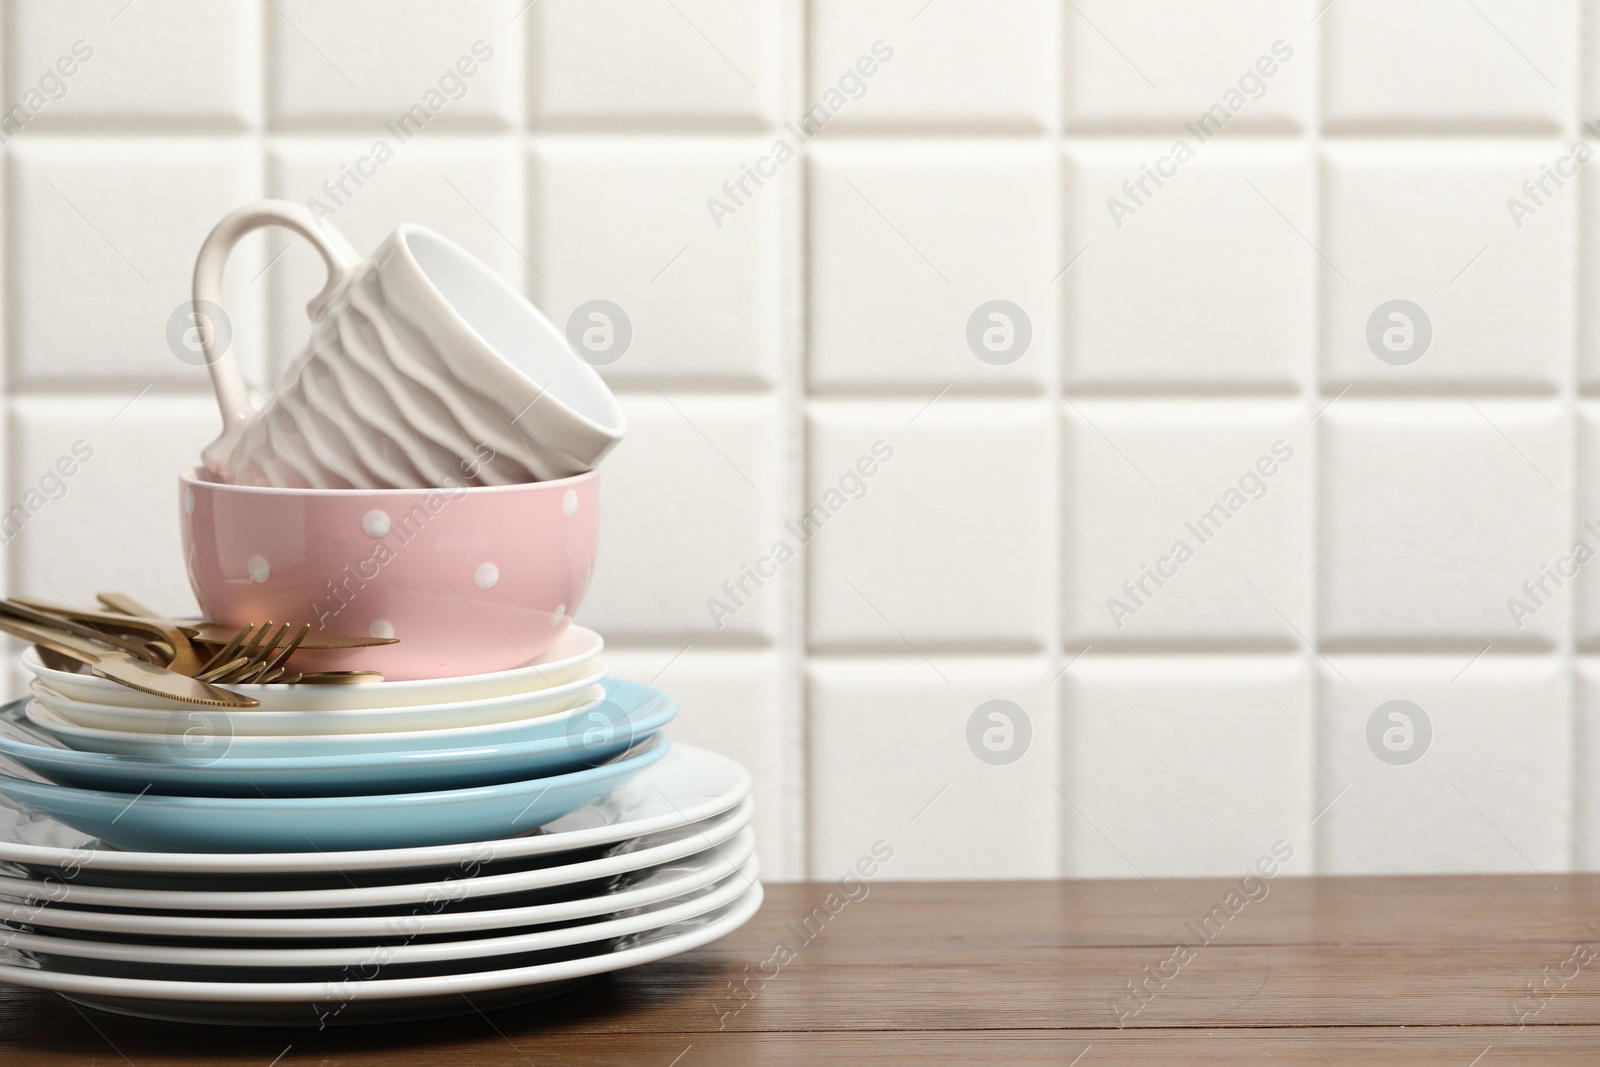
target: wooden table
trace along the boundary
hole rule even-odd
[[[648,1064],[666,1067],[751,1063],[1068,1064],[1451,1064],[1457,1067],[1600,1062],[1600,876],[1534,876],[1276,879],[1259,887],[1221,881],[1111,882],[881,883],[827,914],[828,885],[774,885],[759,916],[734,936],[688,955],[610,977],[544,1005],[436,1022],[341,1031],[248,1031],[149,1023],[77,1009],[52,995],[6,987],[0,993],[0,1064],[246,1064],[252,1067],[361,1064]],[[1143,1000],[1128,993],[1132,982],[1144,982]]]

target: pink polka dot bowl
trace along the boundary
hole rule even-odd
[[[563,479],[501,486],[385,490],[273,488],[220,484],[199,469],[179,476],[180,526],[189,581],[203,611],[214,621],[237,626],[269,620],[329,633],[399,638],[398,644],[341,651],[298,652],[293,663],[302,670],[371,669],[394,681],[455,677],[519,668],[550,648],[564,634],[590,583],[598,543],[599,479],[594,471]]]

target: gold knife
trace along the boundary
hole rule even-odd
[[[188,703],[230,707],[259,707],[259,701],[214,685],[172,672],[117,649],[98,646],[94,642],[25,622],[14,616],[0,615],[0,629],[89,666],[94,674],[139,691]]]

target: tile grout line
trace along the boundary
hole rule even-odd
[[[794,178],[783,190],[779,258],[784,266],[779,282],[779,301],[783,309],[783,329],[774,393],[788,414],[783,424],[782,488],[778,495],[779,505],[798,515],[805,506],[809,469],[808,405],[806,401],[809,334],[809,162],[801,156]],[[793,834],[790,859],[801,877],[817,876],[812,804],[814,737],[808,676],[811,558],[806,554],[788,576],[782,590],[788,600],[779,625],[784,680],[780,704],[786,721],[785,732],[792,741],[793,766],[784,769],[788,782],[786,829]],[[793,47],[781,49],[781,76],[777,94],[779,114],[797,113],[804,103],[811,45],[808,7],[804,0],[787,0],[782,11]],[[763,129],[769,134],[774,124],[768,121]]]
[[[1585,228],[1581,198],[1588,186],[1581,182],[1577,191],[1581,200],[1575,216],[1574,263],[1569,284],[1573,287],[1571,354],[1561,380],[1561,403],[1567,476],[1559,507],[1564,532],[1575,537],[1579,531],[1582,459],[1579,416],[1583,355],[1583,293]],[[1579,716],[1576,703],[1578,659],[1576,655],[1579,589],[1562,606],[1563,623],[1559,639],[1564,685],[1565,738],[1568,755],[1567,776],[1567,871],[1579,871],[1578,761],[1582,758],[1577,745]],[[1576,12],[1577,32],[1572,35],[1573,76],[1568,103],[1566,136],[1570,142],[1581,130],[1583,122],[1585,72],[1582,60],[1591,4],[1579,4]]]
[[[263,197],[273,197],[271,154],[274,144],[268,120],[271,99],[273,54],[270,21],[271,17],[269,0],[256,0],[259,32],[259,46],[255,51],[257,96],[255,107],[253,135],[256,147],[256,163],[259,188]],[[268,278],[256,295],[261,324],[259,364],[267,375],[274,375],[280,362],[274,355],[277,344],[277,325],[272,296],[275,279]],[[270,230],[263,232],[260,242],[264,250],[263,259],[269,258],[264,252],[270,249]],[[247,361],[240,359],[240,369],[248,373]],[[270,262],[253,281],[270,271]]]
[[[1306,445],[1310,462],[1310,482],[1306,515],[1307,573],[1305,577],[1308,609],[1306,625],[1313,647],[1300,650],[1307,681],[1307,771],[1303,789],[1308,812],[1317,806],[1319,796],[1324,795],[1321,735],[1323,701],[1322,670],[1315,658],[1315,649],[1322,647],[1321,616],[1320,520],[1322,512],[1322,458],[1319,443],[1322,430],[1316,423],[1321,414],[1322,294],[1325,266],[1313,259],[1308,306],[1308,363],[1302,379],[1302,413],[1309,418]],[[1308,164],[1308,198],[1311,215],[1307,225],[1318,247],[1323,246],[1322,175],[1322,19],[1314,17],[1308,25],[1309,37],[1306,48],[1311,69],[1307,94],[1307,116],[1303,135]],[[1307,826],[1309,859],[1307,874],[1320,874],[1323,863],[1320,843],[1324,832],[1315,826],[1320,810]]]
[[[0,484],[4,485],[7,500],[16,499],[22,482],[15,454],[21,450],[15,447],[16,399],[14,389],[13,363],[18,347],[13,341],[12,292],[14,244],[11,181],[12,165],[0,155],[0,393],[5,399],[0,408]],[[5,43],[15,40],[15,5],[0,5],[0,85],[9,85],[12,49]],[[0,674],[0,686],[4,687],[6,697],[22,689],[12,687],[12,678],[21,676],[15,665],[18,657],[9,654],[24,647],[19,639],[7,638],[0,646],[7,655],[9,665],[5,674]],[[14,569],[18,552],[11,550],[0,567],[0,591],[9,596],[19,589]]]
[[[1056,732],[1052,753],[1053,782],[1067,782],[1069,736],[1066,724],[1070,721],[1066,695],[1070,686],[1063,676],[1073,663],[1063,663],[1068,590],[1066,499],[1067,466],[1062,455],[1066,446],[1066,414],[1050,395],[1050,386],[1065,401],[1065,387],[1067,285],[1053,282],[1045,291],[1055,313],[1048,318],[1054,323],[1054,359],[1045,372],[1048,380],[1044,393],[1051,401],[1051,455],[1053,500],[1049,519],[1053,528],[1051,563],[1054,569],[1049,617],[1054,622],[1047,646],[1047,668],[1051,680],[1044,697],[1053,713]],[[1055,206],[1053,246],[1057,262],[1066,262],[1073,243],[1067,236],[1069,218],[1075,218],[1067,202],[1067,123],[1066,76],[1069,46],[1064,5],[1052,5],[1055,80],[1052,86],[1052,177],[1050,202]],[[1073,866],[1066,827],[1072,824],[1065,809],[1066,798],[1055,804],[1056,824],[1053,839],[1056,848],[1055,867],[1057,877],[1067,877]]]

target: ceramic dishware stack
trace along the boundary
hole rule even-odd
[[[726,757],[669,741],[664,729],[679,709],[664,691],[605,676],[600,635],[570,623],[554,646],[522,668],[456,677],[343,685],[231,685],[258,705],[242,709],[180,704],[24,653],[31,695],[0,709],[0,980],[50,989],[85,1004],[141,1016],[205,1022],[320,1026],[481,1010],[560,993],[596,975],[695,948],[741,925],[761,902],[747,773]]]
[[[244,684],[210,676],[168,642],[108,637],[106,619],[72,609],[75,643],[99,638],[146,672],[188,673],[237,707],[175,699],[121,683],[89,656],[71,664],[42,635],[50,620],[19,599],[28,696],[0,708],[0,981],[44,988],[108,1011],[186,1021],[316,1026],[482,1011],[560,993],[599,975],[703,946],[743,924],[761,903],[748,774],[734,760],[669,739],[665,728],[680,711],[669,693],[607,675],[600,635],[573,622],[592,574],[598,540],[598,461],[623,433],[611,394],[536,309],[458,247],[420,227],[403,226],[366,262],[296,205],[268,202],[234,212],[209,237],[196,268],[195,315],[214,311],[226,252],[249,228],[284,224],[314,242],[329,268],[328,285],[312,304],[313,338],[259,410],[251,405],[226,340],[207,333],[204,348],[223,411],[224,433],[177,485],[182,548],[192,588],[213,633],[265,622],[328,638],[285,649],[282,667]]]

